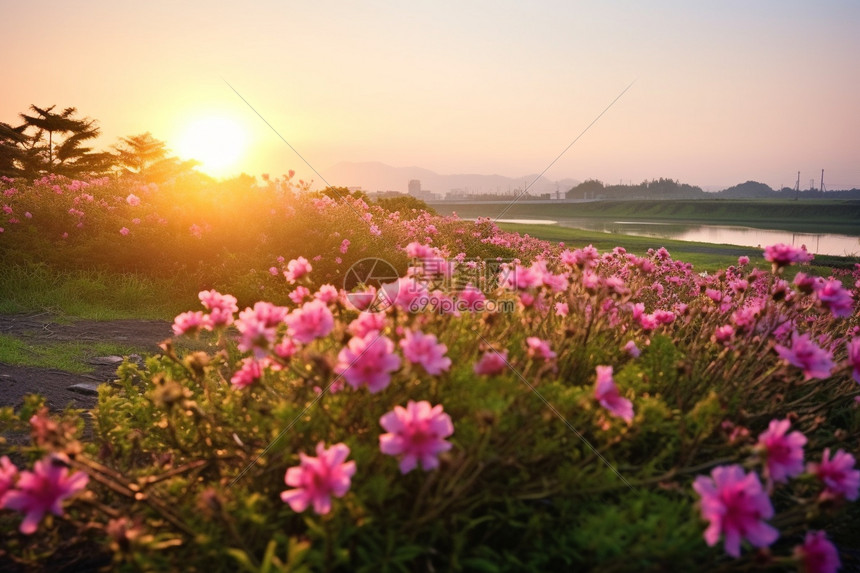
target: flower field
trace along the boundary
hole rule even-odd
[[[35,395],[21,409],[0,411],[4,432],[29,432],[31,443],[8,449],[0,464],[0,521],[6,531],[0,557],[22,569],[64,556],[121,570],[296,571],[744,570],[761,569],[828,571],[857,566],[860,410],[860,269],[812,272],[806,250],[784,245],[767,246],[758,262],[745,258],[717,273],[701,274],[660,247],[641,254],[546,242],[500,231],[489,219],[473,222],[369,203],[358,196],[312,193],[291,178],[155,184],[105,179],[81,181],[49,176],[31,183],[6,178],[0,184],[0,255],[7,266],[39,261],[61,270],[95,268],[112,272],[183,277],[201,304],[174,317],[174,339],[142,366],[126,361],[91,412],[50,412]],[[194,340],[200,350],[180,351],[178,341]],[[84,439],[84,416],[93,432]]]

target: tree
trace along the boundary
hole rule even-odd
[[[30,139],[25,133],[26,125],[15,127],[0,121],[0,176],[15,177],[19,177],[25,175],[27,168],[32,162],[27,150],[27,145]]]
[[[120,167],[120,171],[123,176],[138,176],[152,182],[162,182],[179,176],[192,174],[195,166],[200,163],[195,160],[182,160],[174,156],[169,156],[166,143],[153,137],[149,131],[142,134],[120,138],[120,143],[113,147],[117,151],[114,155],[115,163]]]
[[[75,118],[76,108],[70,106],[59,113],[53,113],[54,106],[43,109],[31,104],[30,108],[36,115],[19,114],[24,121],[25,129],[32,128],[36,131],[31,138],[31,149],[35,158],[40,159],[37,171],[44,171],[71,176],[105,173],[111,166],[114,158],[112,154],[104,152],[95,152],[89,147],[85,147],[84,143],[98,137],[100,132],[95,120],[88,118]],[[62,136],[63,140],[56,144],[55,139]]]

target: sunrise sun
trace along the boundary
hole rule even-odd
[[[177,153],[184,158],[194,159],[200,162],[200,170],[214,176],[232,175],[237,169],[237,165],[247,146],[246,133],[240,124],[230,119],[223,117],[206,117],[190,122],[180,135],[177,146]]]

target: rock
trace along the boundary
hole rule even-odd
[[[121,364],[123,362],[123,358],[119,356],[106,356],[104,357],[96,357],[89,360],[88,363],[94,365],[107,365],[109,366]]]
[[[84,382],[69,386],[67,390],[87,395],[98,395],[98,389],[101,384],[95,383]]]

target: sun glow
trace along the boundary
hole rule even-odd
[[[178,140],[177,151],[180,156],[187,159],[195,159],[201,163],[199,170],[214,176],[232,175],[244,153],[247,146],[247,137],[246,132],[240,124],[226,117],[205,117],[188,124]]]

